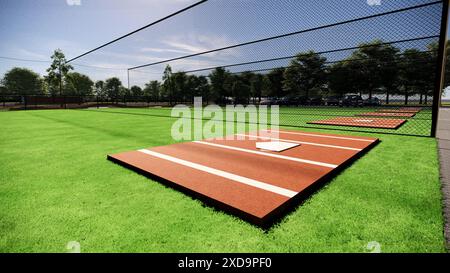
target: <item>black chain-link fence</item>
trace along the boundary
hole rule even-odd
[[[296,100],[289,101],[284,98],[279,99],[271,97],[251,97],[249,103],[258,106],[266,105],[269,113],[272,105],[279,105],[279,122],[281,126],[304,127],[327,129],[387,133],[422,136],[429,136],[431,125],[431,104],[420,104],[418,96],[411,98],[406,106],[403,101],[392,100],[388,106],[383,100],[369,100],[366,95],[360,100],[348,100],[332,96],[323,98],[317,97],[302,101]],[[0,109],[7,110],[33,110],[56,109],[80,109],[106,111],[114,113],[118,111],[123,114],[136,114],[171,118],[171,106],[175,104],[184,104],[192,107],[192,100],[186,98],[170,102],[166,99],[156,100],[149,96],[120,96],[112,98],[97,96],[69,96],[33,95],[2,95],[0,99]],[[352,122],[356,119],[365,123],[372,119],[371,126],[361,128],[358,124],[346,125],[327,125],[312,123],[319,121],[337,119],[344,119],[344,123]],[[389,120],[402,120],[406,122],[392,128],[376,128],[385,126],[391,127]],[[226,98],[231,105],[234,101],[234,97]],[[247,103],[242,101],[240,103]]]
[[[195,96],[202,96],[204,103],[274,105],[280,105],[280,125],[423,136],[432,136],[439,99],[441,73],[440,64],[445,45],[446,19],[444,15],[448,6],[445,1],[420,0],[388,1],[361,0],[343,1],[339,0],[319,1],[222,1],[210,0],[155,26],[133,34],[132,47],[154,54],[169,52],[174,57],[162,58],[149,54],[150,63],[137,62],[124,70],[127,76],[121,80],[128,86],[114,90],[93,88],[92,95],[73,96],[61,89],[62,96],[36,95],[5,95],[1,97],[0,107],[11,109],[73,108],[143,108],[141,114],[170,117],[170,106],[180,103],[191,104]],[[88,71],[89,58],[98,63],[103,49],[78,56],[75,69]],[[107,45],[116,58],[122,58],[127,38]],[[156,48],[148,38],[162,32],[167,34],[166,48]],[[199,34],[170,36],[170,31],[181,27],[196,29]],[[190,39],[198,42],[196,46],[188,44]]]

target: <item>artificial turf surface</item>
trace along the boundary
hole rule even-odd
[[[227,214],[205,206],[201,202],[106,160],[107,154],[173,143],[169,133],[174,119],[153,115],[157,109],[103,109],[99,110],[52,110],[0,112],[0,252],[65,252],[68,241],[79,241],[82,252],[368,252],[367,244],[372,241],[380,242],[382,252],[445,252],[436,141],[431,138],[310,129],[300,130],[380,137],[381,143],[352,165],[267,232]]]

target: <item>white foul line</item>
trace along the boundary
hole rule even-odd
[[[145,149],[140,149],[139,152],[156,157],[182,165],[205,172],[218,176],[231,180],[244,184],[268,191],[291,198],[299,193],[297,192],[262,182],[248,178],[206,166],[188,161],[170,156]]]
[[[363,149],[343,146],[339,146],[333,145],[323,144],[308,142],[292,140],[285,139],[275,138],[260,136],[251,135],[243,134],[237,134],[235,135],[242,136],[255,137],[261,139],[268,139],[278,141],[282,141],[294,143],[311,145],[318,146],[326,147],[331,148],[344,149],[349,150],[360,151]]]
[[[326,135],[312,134],[308,133],[292,132],[285,131],[269,130],[262,130],[265,131],[270,132],[270,131],[282,133],[289,134],[302,135],[309,136],[313,136],[327,138],[331,138],[349,140],[362,141],[369,142],[373,142],[373,140],[363,139],[354,138],[346,137],[332,136]]]
[[[208,142],[198,141],[193,141],[193,143],[195,143],[207,145],[221,148],[233,150],[243,152],[255,154],[271,157],[282,159],[299,162],[309,164],[316,165],[324,167],[332,168],[333,169],[337,167],[338,165],[326,163],[315,161],[304,159],[299,158],[280,155],[276,154],[268,153],[252,150],[235,147],[212,143]]]

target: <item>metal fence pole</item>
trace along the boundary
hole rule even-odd
[[[442,89],[443,89],[444,83],[446,56],[447,34],[448,15],[449,9],[449,0],[443,0],[440,34],[439,45],[436,69],[435,82],[433,94],[432,115],[432,120],[431,131],[430,133],[431,137],[436,137],[437,126]]]

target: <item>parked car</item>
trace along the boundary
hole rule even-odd
[[[319,106],[324,105],[324,101],[322,97],[323,96],[314,96],[309,99],[309,105]]]
[[[279,99],[275,97],[269,97],[265,98],[262,98],[260,104],[263,105],[275,105],[279,104]]]
[[[342,100],[340,104],[341,106],[352,107],[362,107],[364,104],[364,102],[361,96],[357,95],[346,95]]]
[[[343,98],[341,97],[343,96],[331,96],[327,98],[326,97],[325,104],[325,105],[330,106],[339,106]]]
[[[295,104],[296,105],[309,105],[310,103],[310,98],[309,98],[305,96],[299,96],[294,98]]]
[[[380,106],[381,104],[381,102],[377,97],[374,97],[364,100],[364,105],[367,106]]]
[[[294,96],[290,95],[292,96],[287,96],[283,97],[278,100],[277,101],[278,105],[283,106],[298,105],[298,98]]]
[[[245,97],[239,98],[241,97],[236,97],[235,99],[234,97],[232,103],[235,105],[239,104],[242,105],[248,105],[249,103],[249,102],[248,98],[243,98]]]

